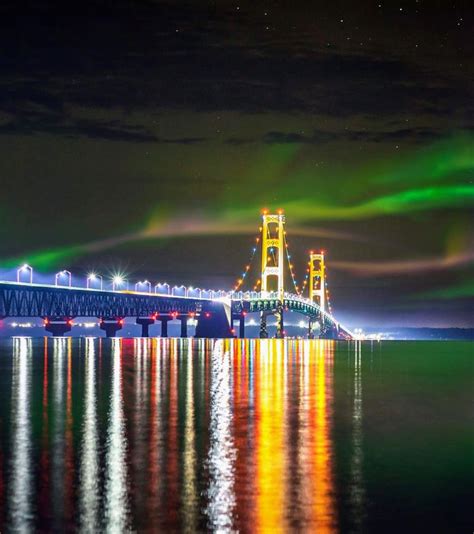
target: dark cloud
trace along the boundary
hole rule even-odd
[[[397,142],[408,141],[418,143],[434,141],[443,137],[443,132],[438,128],[430,128],[414,127],[387,131],[361,130],[352,130],[348,128],[340,131],[331,131],[315,130],[309,134],[298,132],[268,131],[261,139],[239,138],[229,138],[226,142],[232,145],[242,145],[248,143],[253,143],[261,141],[266,144],[291,144],[295,143],[306,144],[321,144],[333,142],[347,141],[368,142],[380,143],[385,142]]]
[[[79,119],[67,121],[61,116],[35,114],[34,118],[30,115],[29,119],[24,117],[8,121],[0,125],[0,135],[32,135],[40,133],[45,133],[70,138],[86,137],[92,139],[101,139],[111,141],[142,143],[153,143],[190,145],[206,141],[205,137],[190,137],[168,138],[159,137],[140,126],[121,124],[117,121],[102,122],[89,120]]]
[[[58,112],[68,105],[127,110],[172,109],[202,111],[238,111],[248,113],[273,112],[325,114],[345,118],[360,114],[369,115],[428,112],[434,115],[455,115],[458,108],[469,114],[473,109],[470,85],[457,83],[451,75],[427,65],[421,67],[394,54],[381,56],[370,49],[355,50],[328,43],[335,31],[329,28],[317,38],[308,31],[292,32],[288,25],[283,26],[278,38],[261,31],[257,16],[235,15],[235,10],[227,6],[218,11],[202,3],[122,3],[108,17],[66,16],[46,17],[43,11],[22,17],[20,25],[12,26],[4,16],[0,42],[8,52],[1,59],[3,85],[0,89],[0,109],[11,112],[28,103],[42,105]],[[457,101],[456,110],[450,104]]]

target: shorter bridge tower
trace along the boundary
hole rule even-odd
[[[325,275],[325,265],[324,252],[315,253],[311,250],[309,265],[310,270],[309,277],[309,296],[310,300],[318,304],[323,314],[326,308],[325,289],[326,284]]]
[[[276,282],[275,289],[278,293],[279,300],[283,300],[284,294],[284,231],[285,217],[281,211],[276,214],[269,214],[265,211],[262,216],[263,221],[262,228],[262,247],[261,270],[261,291],[263,295],[271,291],[269,281],[269,277],[276,277]]]

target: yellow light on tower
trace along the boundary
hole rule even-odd
[[[323,250],[319,254],[311,251],[309,265],[310,265],[309,284],[309,295],[310,299],[318,304],[323,312],[326,310],[325,279],[325,260]]]
[[[284,230],[285,218],[281,210],[276,214],[269,214],[265,211],[263,215],[262,234],[261,291],[265,292],[269,291],[269,285],[268,281],[269,277],[275,277],[277,282],[277,289],[280,299],[283,300],[284,288],[284,274],[283,270],[284,266],[283,254],[284,248]],[[275,252],[273,265],[272,259],[268,252],[269,249]]]

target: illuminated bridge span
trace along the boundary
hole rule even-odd
[[[109,338],[122,328],[125,318],[133,317],[142,328],[142,336],[148,336],[150,324],[161,321],[161,336],[168,336],[168,321],[179,320],[181,324],[181,336],[187,337],[189,320],[194,321],[196,337],[245,337],[246,316],[257,313],[260,320],[260,338],[268,337],[267,322],[269,316],[276,317],[276,337],[285,337],[284,316],[287,311],[300,313],[308,318],[308,337],[352,339],[352,333],[338,322],[327,308],[328,296],[325,272],[324,254],[310,252],[308,271],[301,289],[296,284],[284,231],[285,218],[283,214],[270,215],[263,213],[263,221],[249,263],[232,291],[215,291],[181,286],[172,288],[167,284],[157,284],[152,292],[151,282],[137,282],[134,291],[118,287],[124,280],[113,279],[111,289],[104,288],[102,278],[98,275],[89,275],[85,287],[72,287],[70,271],[62,271],[56,274],[54,285],[33,283],[33,270],[28,264],[18,269],[16,282],[0,281],[0,318],[13,317],[43,317],[45,329],[55,335],[63,335],[71,329],[75,317],[98,317],[100,326]],[[261,272],[253,291],[241,291],[259,245],[261,244]],[[295,293],[285,292],[284,281],[285,255],[287,260]],[[100,281],[99,287],[92,287],[91,280]],[[308,285],[309,297],[304,297],[303,292]],[[60,285],[61,278],[66,278],[66,285]],[[234,329],[235,320],[239,323],[238,330]]]

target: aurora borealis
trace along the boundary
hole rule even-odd
[[[407,1],[393,2],[283,2],[124,1],[75,5],[76,13],[70,16],[55,2],[43,2],[25,14],[9,0],[0,8],[0,41],[7,53],[1,59],[0,100],[0,272],[27,261],[46,274],[64,267],[81,274],[93,268],[105,274],[121,268],[133,277],[213,287],[231,287],[249,258],[262,207],[285,209],[289,244],[298,279],[303,277],[308,249],[326,249],[332,304],[340,319],[350,325],[473,326],[474,198],[472,9],[468,3]]]

